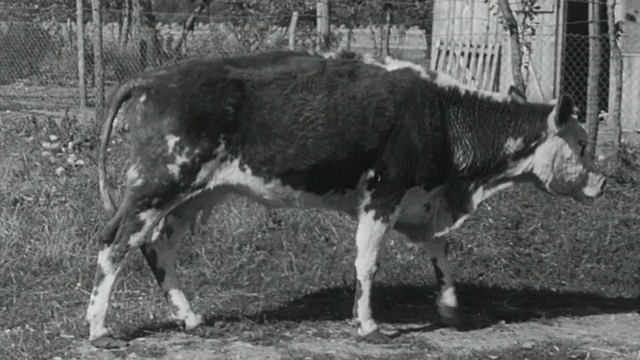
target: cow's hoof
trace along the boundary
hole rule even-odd
[[[357,339],[358,342],[363,342],[371,344],[386,344],[392,342],[392,337],[381,332],[380,329],[377,329],[365,335],[359,335]]]
[[[440,319],[440,321],[443,325],[456,328],[460,328],[464,324],[464,320],[462,316],[460,316],[459,312],[457,307],[452,307],[443,305],[439,305],[438,312]]]
[[[97,348],[104,349],[114,349],[126,347],[130,344],[126,341],[112,337],[111,335],[104,335],[90,341],[93,346]]]
[[[204,323],[204,319],[202,315],[200,314],[194,314],[191,316],[186,318],[183,322],[184,329],[187,333],[197,328],[202,324]]]

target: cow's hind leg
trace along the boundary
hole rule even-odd
[[[177,245],[184,234],[197,217],[198,212],[202,209],[202,216],[206,217],[213,206],[221,202],[227,197],[221,193],[210,196],[200,195],[181,205],[163,219],[153,233],[151,242],[142,244],[141,249],[165,297],[171,308],[174,318],[184,324],[184,328],[188,331],[196,328],[204,321],[202,316],[193,312],[190,304],[182,289],[176,270]]]
[[[458,304],[453,277],[452,275],[450,262],[448,258],[448,243],[445,236],[436,236],[426,240],[424,243],[428,250],[434,270],[437,283],[440,289],[439,295],[437,301],[438,314],[445,325],[454,326],[456,327],[461,325],[461,320],[458,310]]]
[[[142,241],[149,233],[162,217],[161,211],[154,209],[137,212],[132,212],[128,205],[123,205],[112,221],[106,226],[103,232],[108,237],[102,240],[108,244],[98,253],[97,266],[94,283],[86,316],[87,320],[90,324],[90,330],[89,339],[94,346],[102,348],[111,348],[123,346],[127,344],[110,336],[108,331],[104,324],[109,304],[109,300],[116,278],[122,267],[125,256],[132,247],[141,245]],[[116,221],[121,223],[114,232],[113,225]],[[122,203],[129,203],[126,198]]]
[[[439,287],[439,294],[436,302],[439,316],[441,321],[447,325],[458,326],[461,320],[458,315],[458,307],[453,278],[447,252],[447,242],[445,237],[434,237],[431,226],[425,225],[413,225],[399,222],[395,224],[395,229],[406,236],[411,242],[425,246],[428,252],[435,272],[436,281]]]

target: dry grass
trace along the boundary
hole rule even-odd
[[[463,227],[450,237],[461,303],[470,320],[470,328],[488,327],[502,320],[552,319],[560,315],[577,315],[634,311],[640,307],[640,190],[634,180],[639,176],[631,167],[611,181],[605,196],[589,206],[545,195],[529,187],[516,188],[490,199]],[[83,319],[92,283],[98,245],[93,238],[107,218],[100,205],[97,187],[96,134],[66,121],[1,120],[0,149],[0,358],[14,359],[48,358],[65,353],[72,338],[86,338],[88,331]],[[236,197],[216,210],[208,222],[183,239],[179,256],[179,272],[195,308],[207,314],[211,329],[201,335],[268,343],[286,342],[286,332],[313,329],[315,322],[348,320],[352,299],[355,224],[339,214],[319,211],[268,210]],[[394,235],[385,250],[374,294],[374,313],[385,323],[433,322],[434,285],[431,265],[424,250]],[[128,264],[118,282],[107,322],[119,333],[132,338],[156,331],[175,331],[175,325],[165,321],[168,309],[142,256],[137,251],[130,254]],[[122,159],[127,146],[119,146],[110,159]],[[574,350],[566,345],[556,352],[564,355]],[[73,143],[73,150],[60,150]]]

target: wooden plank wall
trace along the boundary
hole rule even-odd
[[[506,31],[499,22],[495,13],[498,9],[490,9],[488,3],[483,0],[435,0],[434,9],[434,23],[432,37],[431,62],[434,63],[437,55],[435,47],[439,39],[449,42],[453,42],[477,44],[489,44],[500,43],[502,48],[499,71],[498,91],[505,92],[513,82],[511,71],[510,40]],[[529,85],[527,95],[532,101],[541,100],[549,100],[557,96],[560,72],[555,70],[560,64],[561,53],[557,48],[557,39],[563,35],[563,29],[558,27],[559,19],[563,21],[564,17],[560,15],[559,7],[561,0],[538,0],[541,10],[536,19],[539,23],[536,35],[533,40],[531,61],[533,65],[530,74]],[[510,4],[516,16],[520,16],[521,0],[510,0]]]
[[[621,126],[624,132],[638,132],[640,129],[640,53],[633,54],[623,54],[623,73],[621,109]]]

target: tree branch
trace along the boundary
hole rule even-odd
[[[517,21],[516,20],[510,7],[508,0],[498,0],[497,3],[499,9],[503,17],[505,25],[510,35],[510,38],[512,74],[514,84],[522,93],[526,93],[526,85],[521,71],[522,65],[522,54]]]
[[[189,32],[193,31],[196,17],[206,8],[208,8],[212,0],[203,0],[194,10],[183,26],[183,30],[181,36],[178,40],[173,48],[174,52],[177,53],[184,42]]]

